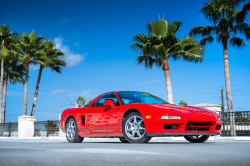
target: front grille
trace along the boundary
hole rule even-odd
[[[189,131],[209,131],[209,127],[186,127],[186,129],[184,130]]]
[[[187,125],[194,126],[209,126],[209,122],[193,122],[189,121],[188,120]]]
[[[196,122],[188,121],[186,125],[186,126],[185,130],[188,131],[209,131],[209,129],[210,123],[208,122]]]

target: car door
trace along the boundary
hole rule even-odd
[[[121,128],[120,123],[121,125],[121,119],[120,102],[119,102],[115,93],[108,93],[104,94],[100,97],[96,101],[92,106],[88,108],[88,115],[86,121],[88,128],[91,133],[100,134],[105,134],[109,133],[110,134],[114,133],[113,134],[121,132]],[[113,100],[116,106],[113,108],[108,107],[103,105],[103,104],[106,99]]]

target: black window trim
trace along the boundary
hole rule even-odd
[[[114,94],[116,96],[118,103],[119,101],[119,106],[121,106],[121,104],[118,98],[118,95],[115,94],[117,93],[111,92],[103,94],[90,106],[93,107],[107,107],[105,106],[98,106],[94,105],[98,102],[99,102],[100,99],[105,95],[110,94]],[[117,107],[117,106],[116,105],[116,107]]]

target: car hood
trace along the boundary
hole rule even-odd
[[[149,104],[152,106],[162,110],[173,110],[184,113],[189,113],[196,114],[207,115],[218,116],[220,115],[210,110],[204,108],[191,106],[179,106],[172,104]]]

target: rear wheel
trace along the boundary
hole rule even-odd
[[[68,142],[71,143],[80,143],[82,142],[84,138],[79,136],[78,133],[78,131],[76,123],[74,118],[70,118],[66,125],[67,126],[66,129],[66,137]]]
[[[131,112],[133,113],[128,114],[123,122],[122,126],[122,130],[124,137],[128,142],[133,143],[147,143],[151,138],[146,133],[145,127],[144,125],[144,121],[140,113],[136,112]]]
[[[192,143],[202,143],[206,141],[210,136],[208,135],[199,135],[195,136],[184,136],[185,139]]]
[[[124,137],[120,137],[119,140],[123,143],[129,143]]]

